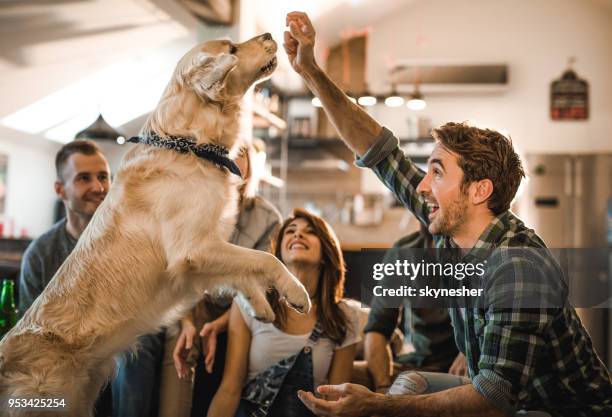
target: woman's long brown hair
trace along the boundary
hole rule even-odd
[[[343,296],[346,270],[343,256],[338,239],[332,229],[326,221],[304,209],[297,208],[293,210],[291,214],[282,224],[271,244],[271,252],[282,261],[281,252],[282,239],[286,229],[292,221],[299,218],[307,221],[320,241],[321,245],[321,269],[317,289],[314,300],[318,307],[317,312],[317,318],[321,325],[325,336],[337,344],[341,344],[345,338],[347,330],[348,319],[338,304]],[[268,300],[276,316],[274,324],[277,328],[282,329],[286,323],[288,306],[283,302],[279,301],[279,296],[275,289],[267,293]]]

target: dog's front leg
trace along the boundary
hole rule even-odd
[[[192,253],[186,261],[185,272],[189,279],[202,280],[201,285],[208,288],[225,286],[234,288],[242,293],[249,301],[257,317],[265,321],[272,321],[275,317],[265,296],[266,289],[270,287],[276,288],[280,295],[296,310],[304,313],[310,310],[310,299],[305,288],[287,269],[276,257],[269,253],[240,247],[220,240],[207,243],[197,254]]]

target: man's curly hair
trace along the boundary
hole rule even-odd
[[[511,139],[494,130],[477,128],[466,123],[450,122],[432,130],[432,135],[434,139],[447,149],[458,155],[458,163],[464,174],[461,188],[465,190],[470,183],[484,179],[490,179],[493,184],[493,191],[487,203],[490,210],[496,215],[508,210],[513,199],[525,174],[520,158],[514,150]]]

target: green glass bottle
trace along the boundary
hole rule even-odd
[[[17,323],[19,316],[15,303],[14,290],[14,282],[10,279],[4,279],[2,285],[2,291],[0,297],[0,339]]]

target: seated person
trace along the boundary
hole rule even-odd
[[[230,313],[227,356],[222,383],[214,398],[208,413],[209,417],[244,416],[259,408],[268,416],[312,416],[298,399],[297,390],[305,386],[314,388],[325,383],[339,384],[350,381],[356,344],[359,340],[358,326],[359,320],[358,311],[349,307],[342,299],[344,289],[345,269],[342,252],[337,238],[328,224],[322,219],[302,209],[296,209],[282,225],[272,245],[274,253],[302,283],[309,293],[312,301],[312,309],[304,316],[290,308],[273,293],[268,298],[276,316],[274,323],[262,323],[249,314],[250,307],[241,296],[235,298]]]
[[[406,298],[400,307],[387,306],[383,297],[374,297],[367,324],[364,329],[365,337],[365,361],[356,362],[352,381],[379,392],[385,393],[397,375],[403,371],[416,369],[437,372],[447,372],[456,359],[456,364],[451,373],[465,373],[465,366],[460,366],[463,356],[459,354],[455,343],[448,310],[444,308],[414,308]],[[420,230],[401,239],[392,246],[397,249],[422,248],[431,247],[432,237],[424,226]],[[399,326],[404,336],[404,340],[412,345],[413,350],[393,355],[389,346],[394,333]],[[388,250],[383,263],[393,263],[398,256],[397,250]],[[412,255],[408,252],[403,252],[407,256]]]

